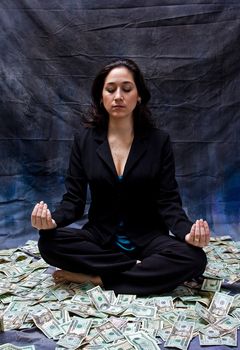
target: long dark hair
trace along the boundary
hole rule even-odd
[[[84,124],[89,127],[96,127],[94,126],[106,127],[108,123],[108,114],[103,105],[101,101],[102,99],[102,93],[105,80],[110,71],[115,68],[121,67],[125,67],[132,73],[137,89],[138,93],[141,98],[141,102],[137,104],[133,112],[134,120],[134,128],[143,127],[153,127],[154,123],[151,117],[151,112],[147,106],[148,100],[149,102],[151,96],[149,91],[145,83],[143,75],[139,68],[135,62],[129,59],[120,59],[108,64],[98,73],[93,82],[91,91],[92,101],[91,107],[88,116],[84,120]]]

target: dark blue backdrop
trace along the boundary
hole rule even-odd
[[[64,191],[64,176],[68,163],[68,158],[73,136],[78,127],[81,117],[89,107],[91,83],[98,70],[110,60],[123,56],[135,59],[144,73],[152,94],[151,107],[158,124],[169,132],[174,145],[177,176],[185,207],[192,220],[202,217],[208,220],[215,234],[231,234],[235,239],[239,239],[240,185],[240,149],[239,145],[240,117],[240,10],[239,1],[204,1],[171,1],[144,0],[106,1],[70,0],[66,1],[42,0],[0,0],[0,66],[1,70],[0,93],[0,248],[16,246],[30,238],[37,239],[37,233],[30,226],[30,213],[35,202],[44,199],[52,209],[60,199]]]

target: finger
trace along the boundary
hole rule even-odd
[[[206,244],[206,236],[204,224],[203,219],[200,219],[199,222],[200,235],[199,240],[199,245],[200,247],[204,247]]]
[[[198,219],[196,222],[195,234],[194,241],[197,246],[199,244],[200,236],[200,223]]]
[[[38,209],[36,215],[36,227],[39,229],[43,228],[42,227],[42,222],[41,217],[44,203],[42,200],[39,204]]]
[[[51,213],[49,209],[47,209],[47,227],[50,229],[54,227],[55,226],[54,224],[54,220],[52,218]]]
[[[210,231],[209,226],[207,222],[208,221],[204,221],[203,225],[204,223],[205,233],[205,243],[207,246],[210,240]]]
[[[34,208],[31,215],[31,223],[33,227],[36,227],[36,216],[39,205],[39,203],[37,203],[34,207]]]
[[[46,219],[47,217],[47,205],[45,202],[42,208],[41,217],[43,223]]]
[[[190,233],[190,239],[192,243],[194,243],[195,237],[196,223],[194,223],[191,228]]]
[[[190,231],[185,237],[185,241],[190,244],[194,245],[194,240],[195,230],[195,226],[197,225],[193,224]]]
[[[44,229],[47,228],[47,205],[48,204],[44,203],[41,215],[42,228]]]

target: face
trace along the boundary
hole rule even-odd
[[[125,67],[118,67],[111,70],[105,79],[102,94],[102,101],[105,108],[108,113],[110,118],[123,118],[132,117],[133,113],[137,103],[140,98],[138,94],[137,88],[132,74],[130,70]]]

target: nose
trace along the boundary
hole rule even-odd
[[[120,88],[117,88],[115,92],[114,99],[115,101],[120,100],[124,99],[123,98],[122,93]]]

